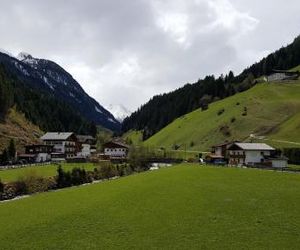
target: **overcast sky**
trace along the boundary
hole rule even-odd
[[[226,73],[231,69],[236,73],[278,48],[291,42],[300,32],[300,0],[294,0],[188,0],[64,0],[14,0],[10,1],[0,0],[0,47],[14,54],[24,50],[35,57],[54,60],[72,74],[89,94],[103,105],[122,104],[131,110],[134,110],[154,95],[175,89],[188,82],[194,82],[208,74]]]

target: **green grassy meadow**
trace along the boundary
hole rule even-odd
[[[203,167],[196,165],[182,165],[143,173],[87,186],[70,188],[54,192],[38,194],[24,199],[0,203],[0,235],[1,249],[298,249],[300,242],[300,175],[295,174],[249,169]]]
[[[40,176],[50,177],[51,176],[55,176],[57,172],[58,165],[56,164],[52,164],[48,165],[34,166],[15,169],[4,170],[0,171],[0,180],[4,182],[15,181],[24,176],[27,174],[34,173]],[[60,165],[62,165],[63,169],[67,171],[71,171],[74,167],[78,167],[83,168],[86,170],[91,170],[91,172],[94,168],[94,165],[91,163],[64,163]]]
[[[171,148],[174,144],[181,145],[181,150],[185,147],[189,150],[207,151],[212,145],[224,142],[226,140],[249,140],[251,133],[260,136],[265,136],[264,139],[268,139],[268,144],[281,147],[295,147],[296,144],[277,142],[281,140],[285,141],[298,142],[300,146],[300,135],[299,131],[300,125],[300,81],[293,83],[265,83],[259,84],[249,90],[211,104],[207,111],[196,110],[177,119],[150,138],[144,144],[147,146]],[[222,114],[217,113],[224,109]],[[246,108],[246,115],[243,114]]]

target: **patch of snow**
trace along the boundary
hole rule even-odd
[[[75,95],[73,93],[69,92],[69,95],[74,98],[75,98]]]
[[[38,63],[38,59],[35,58],[31,55],[25,52],[22,52],[18,54],[17,59],[32,66],[33,65],[37,65]]]
[[[96,105],[95,108],[96,112],[103,114],[101,113],[103,113]]]
[[[108,118],[108,121],[113,122],[111,123],[116,123],[116,121],[111,118]]]
[[[53,86],[48,80],[45,76],[43,76],[43,80],[49,87],[50,88],[53,90],[54,90],[54,87]]]
[[[121,122],[127,117],[131,115],[129,114],[133,113],[127,109],[124,105],[118,104],[110,104],[107,108],[119,122]]]
[[[30,76],[29,72],[20,64],[16,61],[17,62],[14,62],[16,68],[24,74],[24,75],[29,76]]]
[[[5,54],[11,57],[14,57],[11,53],[5,50],[0,48],[0,52]]]

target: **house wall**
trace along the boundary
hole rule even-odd
[[[51,155],[47,153],[38,153],[36,157],[36,160],[34,161],[39,162],[45,162],[51,160]]]
[[[232,165],[243,165],[245,162],[245,158],[244,151],[240,150],[232,150],[230,151],[229,152],[229,164]]]
[[[263,161],[265,156],[270,156],[271,152],[269,151],[263,151],[259,150],[255,151],[251,150],[244,150],[246,151],[240,150],[231,150],[230,152],[229,150],[230,157],[229,164],[235,165],[242,164],[249,165],[253,165],[257,163],[261,163]]]
[[[215,155],[220,156],[222,156],[222,147],[216,147],[215,150]]]
[[[260,163],[264,160],[264,156],[270,156],[270,151],[245,151],[245,164],[250,165],[256,163]]]
[[[126,157],[127,153],[127,149],[123,148],[105,148],[104,150],[104,154],[109,156],[118,157]]]
[[[67,158],[69,158],[75,156],[76,150],[76,142],[72,141],[56,141],[48,140],[44,142],[46,143],[44,144],[49,145],[53,145],[53,152],[58,153],[60,153],[65,154]]]
[[[80,152],[77,153],[77,155],[81,157],[85,157],[85,158],[90,156],[91,154],[91,146],[88,144],[82,144],[82,148]]]

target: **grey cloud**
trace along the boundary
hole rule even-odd
[[[0,12],[0,47],[14,53],[25,51],[37,57],[48,58],[55,60],[70,72],[95,99],[107,106],[111,103],[121,103],[133,110],[145,102],[153,95],[172,90],[188,82],[192,82],[208,74],[217,74],[225,73],[231,69],[238,72],[273,49],[291,41],[298,31],[299,18],[296,14],[300,9],[300,5],[296,0],[285,3],[275,3],[270,0],[264,1],[214,0],[148,0],[88,0],[84,1],[76,0],[60,1],[17,0],[2,2]],[[279,29],[284,31],[278,33]]]

